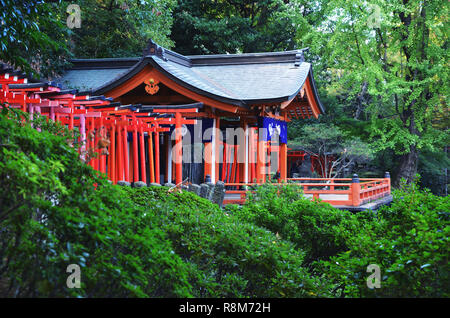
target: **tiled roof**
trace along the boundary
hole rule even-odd
[[[62,78],[56,79],[57,82],[61,84],[65,88],[77,89],[81,90],[86,91],[94,90],[112,79],[117,77],[128,70],[123,68],[116,69],[112,68],[113,69],[77,69],[69,70],[65,72]]]
[[[128,58],[81,60],[73,60],[74,68],[68,70],[58,82],[63,84],[63,88],[75,88],[83,90],[90,90],[96,94],[103,94],[135,75],[141,69],[149,64],[180,84],[200,94],[228,103],[241,106],[259,103],[281,102],[291,99],[299,92],[308,76],[312,76],[311,64],[304,61],[302,50],[283,52],[184,56],[162,48],[150,41],[149,47],[142,58]],[[323,109],[314,86],[314,93],[320,108]]]

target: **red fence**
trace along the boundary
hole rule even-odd
[[[288,178],[288,183],[284,183],[279,185],[295,186],[299,186],[303,188],[304,196],[313,199],[320,199],[325,202],[327,202],[334,206],[348,206],[357,207],[380,198],[390,195],[391,191],[391,186],[389,174],[387,173],[384,178],[365,178],[359,179],[356,175],[352,178]],[[227,188],[233,188],[226,191],[226,196],[224,204],[229,204],[231,203],[240,204],[245,203],[247,192],[251,190],[245,188],[258,185],[255,183],[225,183]]]

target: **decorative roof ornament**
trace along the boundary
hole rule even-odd
[[[165,57],[165,50],[164,48],[160,46],[151,39],[150,39],[147,46],[144,51],[143,54],[144,57],[150,55],[154,55],[160,58],[165,61],[169,60]]]
[[[145,85],[146,83],[145,89],[148,94],[152,95],[156,94],[159,90],[159,86],[158,85],[159,81],[152,78],[149,79],[144,81]]]
[[[305,62],[305,59],[304,52],[306,52],[310,49],[309,48],[306,48],[299,50],[295,57],[295,66],[298,67],[303,62]]]

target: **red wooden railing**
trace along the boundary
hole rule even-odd
[[[357,207],[380,198],[390,195],[391,191],[391,184],[388,172],[384,178],[363,178],[359,179],[356,175],[352,178],[288,178],[288,183],[279,183],[274,185],[299,186],[303,188],[304,195],[313,199],[320,199],[325,202],[329,203],[334,206],[348,206]],[[247,190],[246,187],[252,187],[258,185],[257,183],[224,183],[227,189],[224,204],[242,204],[246,201],[247,192],[255,190]],[[239,197],[237,198],[228,198],[231,196]]]

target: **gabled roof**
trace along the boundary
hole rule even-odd
[[[80,59],[72,61],[74,67],[67,71],[58,81],[65,88],[74,88],[92,91],[92,94],[104,94],[130,79],[148,65],[152,66],[172,80],[194,92],[228,104],[246,107],[253,104],[272,103],[278,103],[290,100],[297,95],[308,77],[312,80],[315,99],[323,113],[324,109],[320,101],[314,83],[311,64],[304,61],[303,50],[280,52],[233,54],[205,55],[185,56],[163,48],[151,41],[141,58]]]

